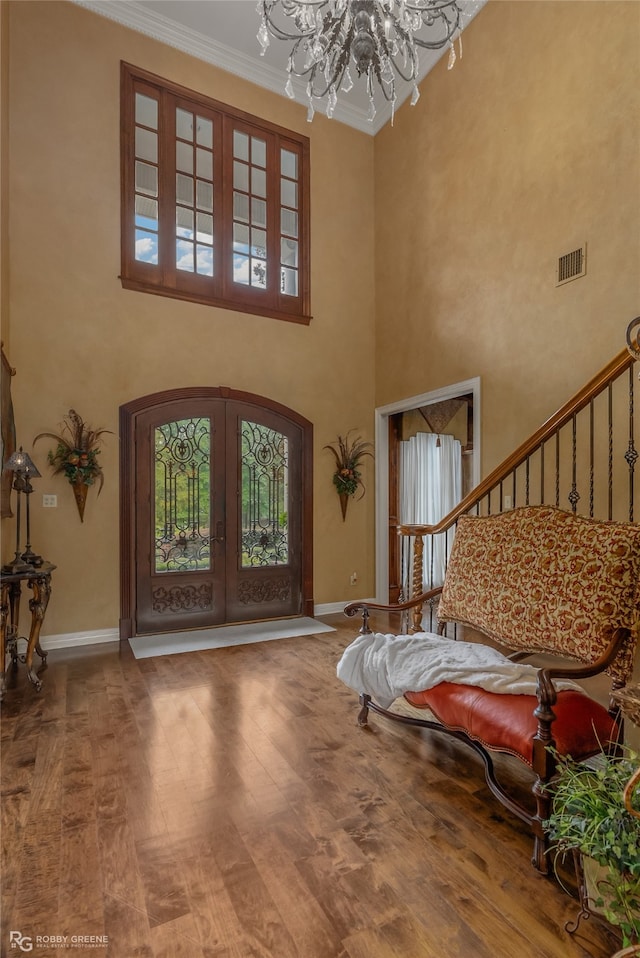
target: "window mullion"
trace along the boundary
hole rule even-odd
[[[217,219],[217,224],[214,229],[219,237],[220,259],[220,266],[222,277],[222,289],[224,298],[231,298],[233,289],[233,129],[234,125],[232,117],[223,116],[221,126],[221,156],[220,160],[221,176],[221,182],[220,213]]]
[[[175,233],[176,174],[175,153],[175,98],[169,93],[165,91],[162,96],[162,108],[160,113],[161,131],[160,176],[160,261],[164,285],[170,288],[176,288]]]
[[[279,242],[280,229],[279,225],[280,203],[279,197],[280,169],[279,148],[275,138],[269,135],[267,157],[267,258],[268,286],[270,305],[274,306],[278,303],[280,296],[280,265]]]

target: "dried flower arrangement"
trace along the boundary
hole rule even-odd
[[[364,495],[365,489],[359,468],[364,457],[368,456],[373,457],[372,444],[360,437],[350,440],[350,430],[344,437],[339,435],[336,445],[329,444],[323,447],[333,453],[336,465],[333,477],[333,483],[340,496],[343,519],[345,519],[347,502],[349,497],[354,495],[360,487],[361,491],[360,499]]]
[[[57,442],[57,448],[48,452],[48,460],[53,469],[53,475],[63,473],[73,487],[81,519],[83,521],[87,487],[98,481],[100,492],[104,483],[104,475],[97,457],[100,452],[99,443],[102,436],[112,431],[102,428],[94,429],[88,426],[75,410],[71,409],[61,424],[59,433],[44,432],[37,435],[33,443],[44,437],[50,438]]]

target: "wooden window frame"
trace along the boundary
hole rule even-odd
[[[308,138],[194,92],[125,62],[121,62],[121,281],[123,288],[304,324],[310,323],[310,235],[309,222],[310,186]],[[213,169],[214,277],[179,269],[175,264],[175,209],[176,205],[175,118],[176,105],[212,120],[214,133]],[[267,145],[267,289],[248,286],[233,281],[233,129],[238,129],[265,140]],[[135,95],[138,91],[158,101],[158,164],[159,196],[158,264],[150,264],[135,258]],[[285,295],[281,290],[280,243],[280,151],[284,148],[298,156],[298,295]]]

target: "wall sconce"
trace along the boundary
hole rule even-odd
[[[14,473],[12,487],[17,493],[16,518],[16,549],[14,559],[9,563],[2,567],[3,572],[9,574],[27,572],[42,565],[44,559],[32,551],[30,539],[30,496],[33,491],[30,479],[42,476],[27,453],[21,447],[4,463],[3,472],[9,471]],[[25,551],[21,554],[20,550],[21,528],[21,496],[24,492],[26,499],[26,544]]]

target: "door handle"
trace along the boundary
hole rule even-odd
[[[210,543],[219,542],[221,543],[225,541],[225,537],[223,533],[223,522],[219,520],[216,524],[216,534],[210,537]]]

